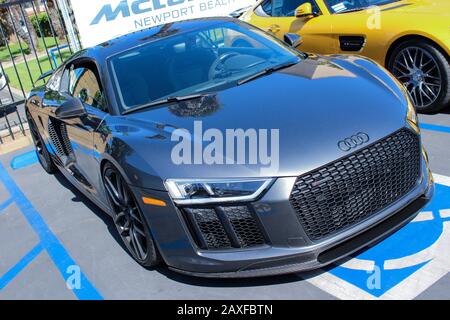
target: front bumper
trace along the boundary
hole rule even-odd
[[[289,197],[296,179],[295,177],[279,178],[260,200],[252,204],[260,225],[265,232],[266,238],[270,240],[269,244],[247,249],[205,250],[199,248],[181,212],[172,202],[167,193],[133,188],[138,195],[155,197],[169,204],[165,207],[151,207],[142,205],[143,211],[163,259],[172,270],[193,276],[223,278],[257,277],[311,270],[323,267],[374,243],[398,230],[414,218],[417,213],[431,200],[434,192],[433,181],[424,152],[422,159],[422,175],[416,187],[403,197],[377,214],[335,235],[317,242],[311,241],[306,235],[289,201]]]

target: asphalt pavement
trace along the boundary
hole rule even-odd
[[[423,134],[423,141],[429,153],[432,168],[437,182],[435,199],[414,221],[384,241],[352,258],[324,270],[258,279],[222,280],[200,279],[177,274],[164,267],[148,270],[135,263],[122,247],[110,218],[71,186],[61,174],[47,175],[38,164],[31,147],[0,157],[0,299],[220,299],[401,299],[450,299],[450,177],[450,113],[440,114],[420,117]]]

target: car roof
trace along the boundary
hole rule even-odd
[[[132,48],[173,35],[187,32],[204,27],[213,26],[217,24],[229,22],[240,23],[239,20],[226,17],[213,17],[209,18],[193,19],[179,22],[170,23],[133,32],[107,41],[93,47],[81,51],[79,56],[92,57],[100,64],[106,60],[109,57],[126,50]]]

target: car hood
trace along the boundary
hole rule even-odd
[[[356,151],[364,146],[357,147],[348,152],[338,149],[338,142],[357,133],[366,133],[370,138],[369,144],[389,135],[404,126],[406,122],[407,101],[402,91],[384,69],[368,59],[355,56],[340,56],[318,57],[313,55],[294,66],[236,87],[230,88],[195,100],[171,104],[115,118],[117,122],[111,128],[114,138],[125,142],[132,151],[127,164],[135,176],[150,175],[161,179],[182,178],[266,177],[297,176]],[[265,164],[258,159],[258,163],[226,165],[209,165],[200,159],[195,160],[195,150],[192,146],[192,164],[178,164],[174,160],[174,148],[178,145],[183,132],[176,129],[184,129],[193,134],[195,124],[201,124],[203,134],[207,129],[216,129],[225,135],[227,129],[255,130],[258,134],[267,129],[270,137],[270,130],[278,130],[279,156],[274,152],[270,166]],[[153,188],[161,188],[161,181],[148,185],[149,177],[137,178],[136,184]],[[199,146],[202,133],[188,141]],[[262,150],[265,139],[259,137],[258,150]],[[211,142],[203,142],[203,150]],[[231,157],[228,151],[223,156]]]

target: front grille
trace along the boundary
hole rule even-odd
[[[247,206],[230,206],[228,207],[200,208],[187,208],[183,209],[198,245],[204,249],[220,249],[245,248],[263,245],[265,241],[261,231],[252,213]]]
[[[290,201],[296,212],[302,226],[310,239],[316,241],[332,235],[352,226],[374,215],[399,199],[413,189],[419,180],[421,169],[420,144],[419,137],[408,129],[402,129],[396,133],[372,145],[345,158],[332,163],[298,178],[290,196]]]

